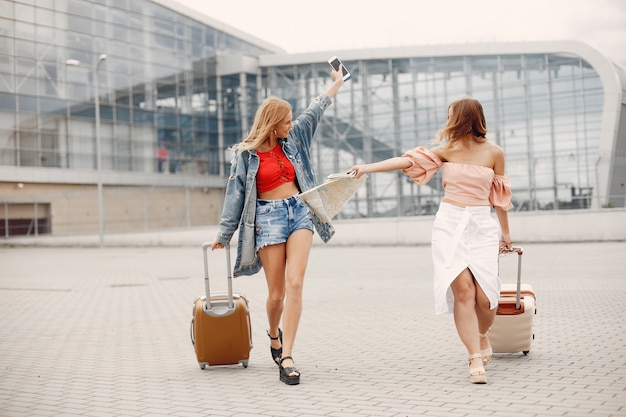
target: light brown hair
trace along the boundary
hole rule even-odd
[[[440,143],[445,142],[444,146],[448,147],[457,141],[469,135],[473,136],[477,142],[483,142],[487,141],[486,134],[487,133],[486,122],[482,105],[478,100],[469,97],[457,100],[451,103],[448,108],[449,114],[445,127],[438,132],[435,142]]]
[[[259,108],[256,113],[253,124],[246,138],[239,143],[233,146],[233,149],[239,151],[256,149],[264,143],[270,136],[276,125],[280,123],[291,110],[291,105],[286,101],[276,97],[271,96],[264,101]]]

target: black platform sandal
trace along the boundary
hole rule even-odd
[[[283,361],[290,359],[293,361],[293,358],[290,356],[285,356],[280,360],[279,365],[279,373],[280,381],[288,385],[295,385],[299,384],[300,380],[300,373],[295,367],[286,367],[286,368],[282,366]],[[293,373],[297,373],[297,375],[290,375]]]
[[[279,362],[282,356],[282,331],[279,327],[279,333],[278,337],[271,337],[271,336],[268,329],[267,333],[268,337],[272,340],[280,340],[281,346],[280,348],[276,349],[270,346],[270,347],[272,358],[277,365],[279,365]]]

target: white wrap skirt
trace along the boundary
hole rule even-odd
[[[451,284],[464,269],[468,268],[476,281],[489,299],[491,309],[497,308],[501,285],[501,281],[498,275],[498,258],[500,230],[498,222],[491,213],[491,208],[487,206],[460,207],[442,202],[439,207],[433,226],[432,235],[432,255],[434,266],[434,286],[435,308],[436,315],[453,311],[454,298],[451,288]]]

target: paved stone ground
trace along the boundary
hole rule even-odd
[[[549,245],[525,244],[522,276],[537,292],[536,337],[530,354],[497,354],[488,368],[488,385],[469,384],[466,354],[458,338],[450,315],[434,315],[430,247],[313,247],[305,287],[305,306],[294,355],[303,378],[299,386],[282,385],[269,353],[264,306],[266,291],[263,275],[235,279],[235,288],[250,299],[254,346],[248,366],[198,368],[189,333],[193,297],[203,292],[201,247],[141,247],[85,248],[39,247],[0,248],[0,415],[4,417],[61,416],[178,416],[326,416],[330,417],[363,416],[626,416],[626,276],[626,243],[622,242]],[[225,274],[223,251],[209,255],[215,288]],[[503,281],[514,281],[514,259],[502,260]]]

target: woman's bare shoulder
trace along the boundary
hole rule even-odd
[[[504,152],[502,148],[494,142],[489,141],[484,144],[487,145],[489,152],[491,152],[494,157],[504,155]]]
[[[489,141],[490,147],[489,145],[490,158],[492,161],[492,166],[494,170],[497,175],[504,175],[504,167],[505,159],[504,150],[498,145]]]
[[[429,148],[428,150],[433,154],[440,160],[443,162],[447,161],[445,149],[445,146],[441,145],[436,145],[434,146]]]

